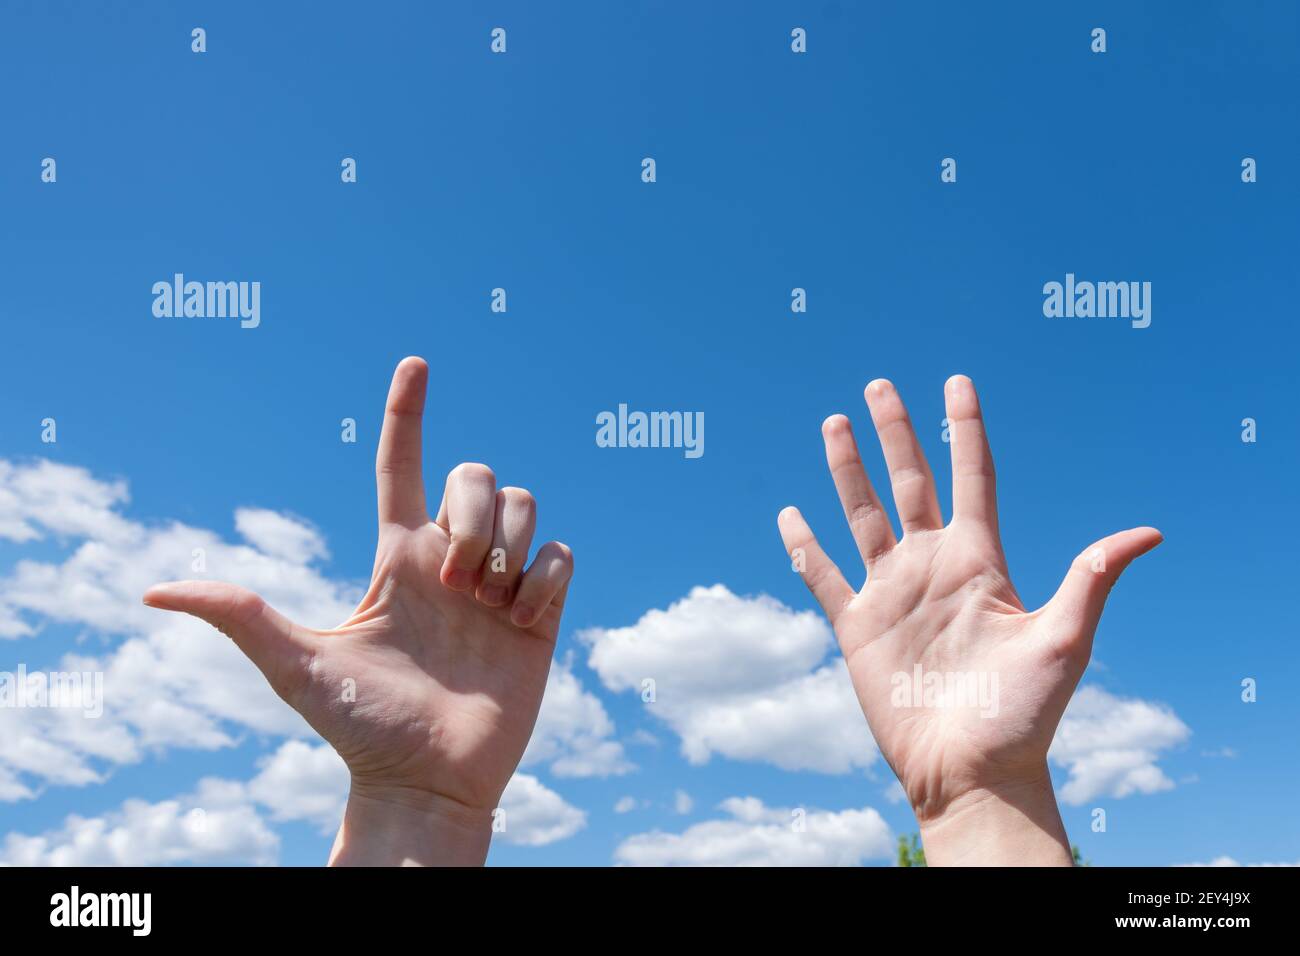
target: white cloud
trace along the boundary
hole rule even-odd
[[[272,819],[279,821],[302,820],[318,825],[323,833],[331,834],[337,830],[346,803],[350,779],[344,761],[325,743],[313,746],[301,741],[291,740],[260,762],[260,772],[246,786],[248,799],[270,810]],[[506,842],[527,846],[541,846],[569,837],[585,826],[586,814],[546,787],[534,776],[516,773],[508,783],[501,800],[501,809],[506,811],[506,829],[495,837]]]
[[[83,470],[44,462],[16,467],[0,460],[0,524],[9,538],[27,544],[54,532],[74,548],[62,561],[20,560],[0,581],[0,619],[10,637],[33,634],[52,625],[65,625],[118,641],[99,655],[65,655],[61,660],[40,662],[47,669],[103,672],[104,714],[92,719],[73,709],[0,709],[0,800],[32,798],[44,784],[82,786],[100,782],[111,765],[137,762],[149,751],[175,747],[213,749],[233,745],[239,727],[276,735],[309,736],[308,726],[276,697],[258,672],[229,641],[200,621],[143,607],[139,596],[156,581],[196,576],[230,580],[255,589],[288,615],[309,624],[332,625],[350,614],[360,587],[328,579],[314,568],[245,545],[229,543],[213,532],[178,524],[154,526],[128,521],[115,512],[127,499],[124,485],[100,483]],[[284,519],[278,528],[281,540],[291,536]],[[207,570],[195,571],[196,549]],[[300,541],[316,534],[304,525]],[[15,644],[31,653],[39,644]],[[78,544],[66,539],[92,535]],[[32,491],[46,481],[43,494]]]
[[[496,836],[512,844],[534,847],[546,845],[572,836],[586,825],[587,813],[569,804],[558,794],[546,787],[534,776],[516,773],[509,782],[501,798],[500,807],[505,813],[505,829]]]
[[[1183,744],[1191,734],[1189,729],[1167,706],[1142,700],[1119,698],[1093,684],[1079,689],[1069,704],[1050,749],[1048,757],[1069,770],[1068,780],[1060,790],[1061,799],[1067,804],[1078,805],[1100,796],[1123,797],[1136,793],[1148,794],[1173,788],[1174,784],[1156,763],[1161,751]]]
[[[589,664],[609,690],[642,692],[643,680],[654,680],[655,701],[644,706],[681,737],[683,755],[693,764],[704,764],[715,753],[732,759],[767,762],[783,769],[843,773],[872,764],[877,752],[855,696],[842,658],[823,664],[834,643],[829,628],[821,616],[811,611],[795,612],[769,596],[743,597],[732,594],[724,585],[697,587],[666,610],[651,609],[632,627],[585,630],[577,637],[591,647]]]
[[[329,556],[324,540],[318,532],[300,519],[292,518],[266,509],[240,508],[235,511],[236,530],[254,547],[269,555],[297,564],[306,564]]]
[[[299,740],[291,740],[282,744],[278,750],[259,761],[260,771],[248,784],[249,797],[270,810],[274,821],[305,820],[315,824],[325,833],[335,833],[341,820],[350,784],[350,775],[343,761],[333,749],[325,744],[314,746]]]
[[[350,780],[344,763],[328,745],[289,740],[259,762],[260,772],[248,782],[205,777],[193,794],[155,803],[131,799],[118,809],[98,817],[69,816],[60,829],[32,837],[12,832],[0,840],[0,865],[33,866],[158,866],[190,863],[213,864],[273,865],[278,857],[279,837],[268,825],[264,810],[272,821],[307,821],[330,835],[341,822]],[[522,846],[543,846],[569,837],[586,826],[586,814],[528,774],[516,774],[507,785],[500,804],[506,812],[506,829],[494,838]]]
[[[1178,864],[1179,866],[1192,867],[1201,867],[1224,868],[1248,866],[1249,867],[1274,868],[1283,868],[1300,867],[1300,861],[1295,862],[1242,864],[1230,856],[1222,856],[1205,863],[1200,862],[1185,864]]]
[[[726,799],[719,807],[730,817],[697,824],[680,833],[650,832],[627,839],[615,849],[615,862],[631,866],[854,866],[874,858],[887,859],[893,854],[893,837],[886,823],[873,808],[851,809],[835,812],[807,810],[801,821],[794,810],[769,808],[755,797]]]
[[[86,537],[118,543],[128,543],[135,537],[136,529],[114,510],[129,500],[126,484],[122,481],[104,482],[94,479],[88,471],[44,460],[24,465],[16,465],[0,459],[0,539],[23,543],[42,539],[45,530],[59,536]]]
[[[623,814],[631,812],[637,808],[638,803],[635,797],[628,795],[619,799],[615,804],[613,808],[614,812],[618,814]]]
[[[210,779],[202,781],[193,795],[154,803],[134,799],[125,801],[119,809],[98,817],[69,816],[61,828],[36,836],[9,833],[0,844],[0,864],[18,866],[155,866],[185,864],[221,864],[272,865],[278,857],[279,841],[247,800],[244,788],[239,783]]]
[[[616,727],[599,699],[584,689],[579,679],[573,674],[570,661],[553,661],[537,722],[520,764],[525,767],[546,763],[557,777],[604,777],[624,774],[636,768],[627,759],[621,744],[612,738]]]
[[[259,760],[259,773],[248,782],[206,777],[193,794],[155,803],[129,799],[117,810],[93,819],[72,815],[60,830],[34,837],[11,833],[3,839],[0,862],[18,865],[133,865],[148,866],[192,863],[275,864],[280,840],[267,824],[263,811],[274,821],[306,820],[328,834],[337,830],[348,791],[349,775],[341,759],[327,744],[314,745],[292,739]]]
[[[690,794],[683,790],[679,789],[675,791],[674,800],[674,809],[677,814],[682,815],[690,814],[694,807],[694,802]]]

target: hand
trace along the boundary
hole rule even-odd
[[[1090,657],[1092,641],[1108,592],[1127,564],[1163,540],[1154,528],[1137,528],[1104,538],[1077,556],[1055,596],[1039,610],[1026,612],[1011,582],[998,531],[994,471],[978,400],[970,379],[955,375],[945,386],[953,471],[953,518],[944,528],[932,477],[900,397],[889,382],[877,379],[866,387],[866,398],[887,464],[903,535],[899,541],[864,471],[848,418],[834,415],[823,424],[827,462],[868,575],[863,589],[855,591],[825,554],[797,509],[787,507],[778,518],[786,550],[804,562],[803,577],[830,619],[875,740],[903,786],[921,827],[929,864],[1070,864],[1070,853],[1052,791],[1046,757],[1058,723]],[[947,693],[925,695],[926,683],[958,679],[977,692],[961,699],[955,683],[942,684]]]
[[[573,563],[568,547],[554,542],[544,545],[524,572],[535,524],[535,504],[527,490],[495,487],[494,474],[484,465],[462,464],[450,473],[436,520],[429,522],[422,479],[421,421],[429,369],[422,359],[407,358],[397,367],[390,390],[377,458],[379,540],[370,588],[351,618],[332,630],[316,631],[288,621],[252,592],[229,584],[193,581],[156,585],[143,596],[149,606],[196,615],[226,633],[264,674],[274,689],[342,756],[352,774],[348,806],[331,862],[482,863],[490,840],[492,813],[530,738],[546,683]]]

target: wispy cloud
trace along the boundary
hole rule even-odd
[[[732,797],[720,804],[725,817],[693,825],[681,833],[651,832],[630,837],[616,848],[615,859],[620,864],[643,866],[856,866],[872,859],[886,859],[893,853],[893,837],[884,819],[872,808],[852,809],[835,812],[798,808],[770,808],[754,797]]]

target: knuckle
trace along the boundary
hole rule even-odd
[[[225,619],[237,626],[245,627],[264,611],[265,601],[257,593],[241,588],[233,588],[228,595]]]
[[[404,475],[412,473],[419,466],[419,460],[410,456],[393,455],[379,459],[376,464],[376,471],[379,476],[398,475]]]
[[[487,549],[492,540],[490,535],[476,529],[474,530],[457,532],[453,531],[450,536],[451,548],[457,551],[482,551]]]
[[[823,568],[818,567],[814,568],[810,568],[803,573],[803,579],[809,590],[816,594],[821,591],[828,579],[828,572]]]
[[[915,483],[929,481],[928,472],[918,464],[904,464],[891,471],[890,476],[891,484],[896,488],[901,485],[907,485]]]
[[[848,518],[850,525],[855,526],[863,525],[877,518],[881,513],[880,508],[870,502],[863,502],[850,506]]]

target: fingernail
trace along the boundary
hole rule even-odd
[[[511,620],[516,626],[523,627],[527,626],[532,623],[534,615],[534,611],[530,606],[517,604],[513,608],[511,615]]]
[[[473,586],[475,576],[473,571],[464,569],[452,569],[446,576],[446,585],[453,590],[460,591],[466,590]]]
[[[505,604],[509,593],[506,587],[499,585],[485,585],[481,590],[481,602],[493,606],[500,606]]]

